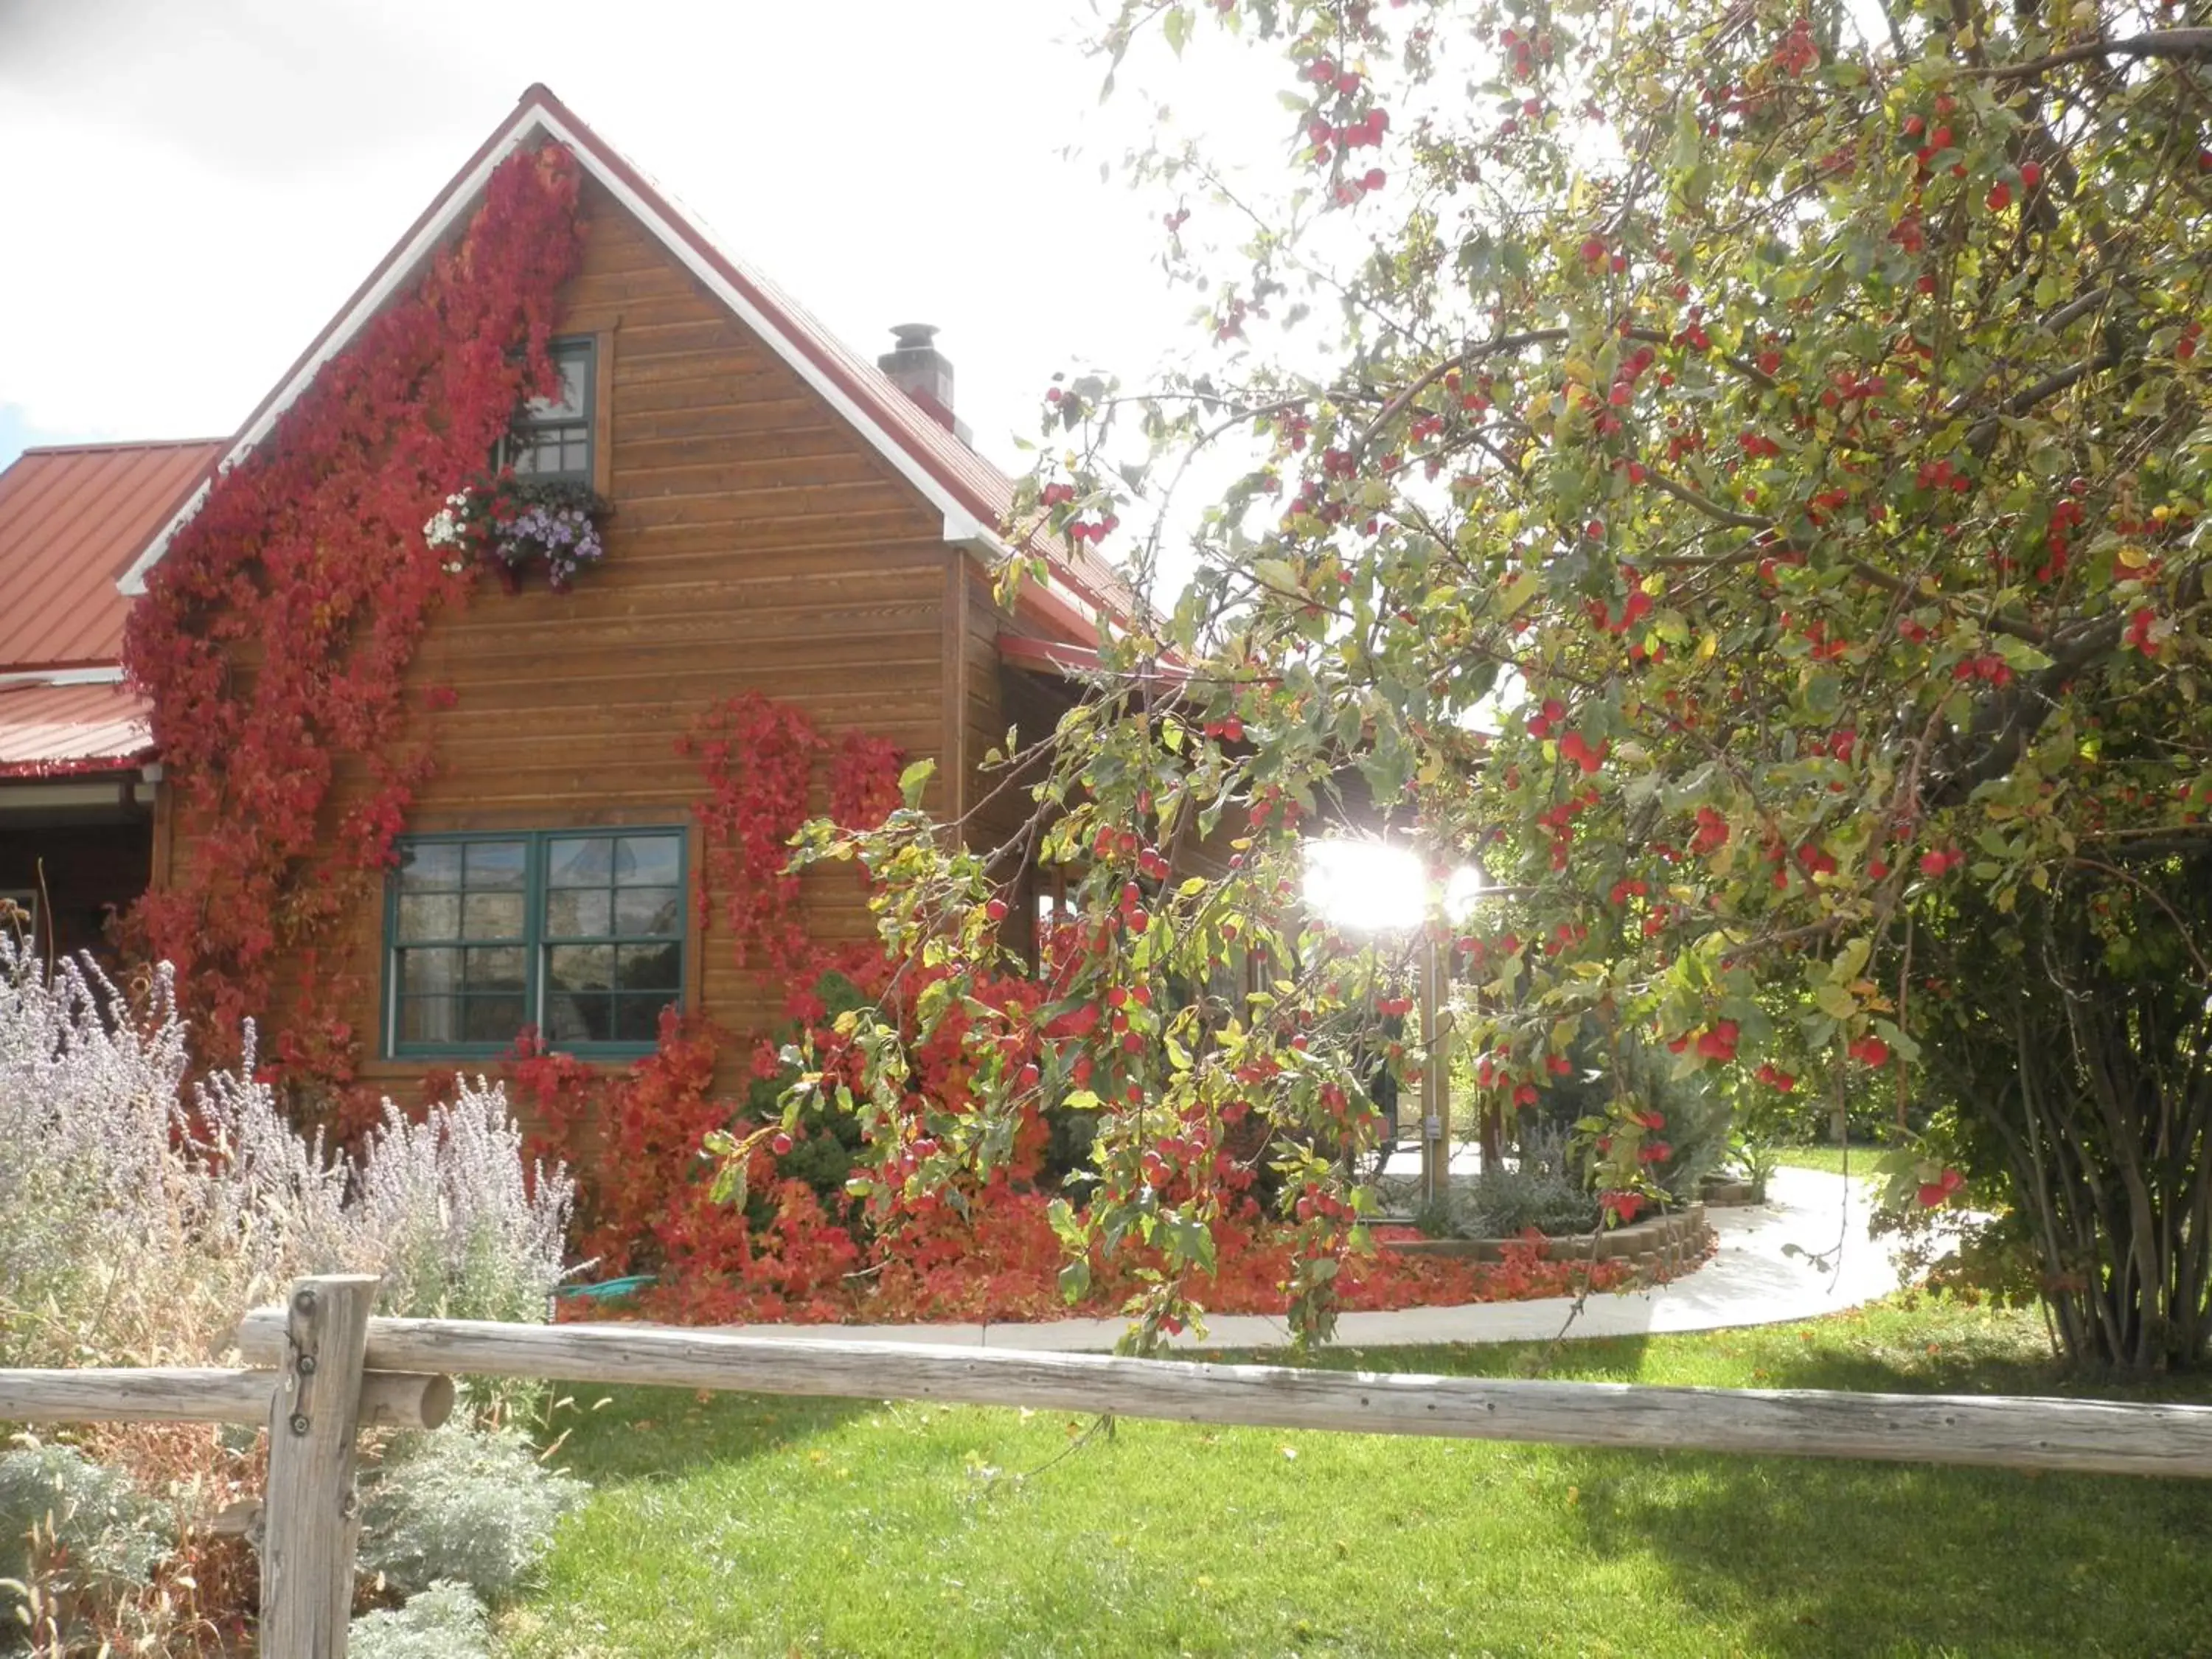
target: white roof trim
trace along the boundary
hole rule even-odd
[[[111,665],[81,668],[0,672],[0,687],[36,686],[58,687],[118,684],[125,679],[125,672],[120,665]]]
[[[495,168],[538,130],[564,143],[583,169],[637,218],[708,289],[751,329],[945,518],[945,540],[969,544],[984,529],[942,484],[654,210],[615,174],[557,118],[540,105],[526,105],[509,130],[449,193],[443,209],[421,228],[374,286],[349,308],[309,361],[303,362],[217,464],[225,471],[246,456],[305,391],[325,364],[343,349],[400,287],[413,278],[422,260],[476,201]],[[161,559],[176,532],[198,512],[208,492],[204,483],[149,543],[117,584],[124,594],[135,596],[144,592],[146,573]]]
[[[990,565],[1000,564],[1012,556],[1012,550],[1002,537],[965,512],[947,511],[941,536],[947,544],[962,546]],[[1050,569],[1042,579],[1031,575],[1024,578],[1024,586],[1036,587],[1095,627],[1102,622],[1100,609]]]

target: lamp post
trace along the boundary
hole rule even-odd
[[[1349,933],[1384,933],[1419,928],[1421,935],[1418,964],[1422,1065],[1419,1098],[1422,1192],[1425,1203],[1434,1203],[1448,1194],[1450,1121],[1449,1052],[1450,1017],[1443,1003],[1448,982],[1447,959],[1437,943],[1427,873],[1420,857],[1408,848],[1383,842],[1333,837],[1305,843],[1305,901],[1334,925]],[[1470,908],[1480,885],[1474,870],[1455,870],[1443,896],[1443,912],[1455,921]]]
[[[1450,1016],[1443,1006],[1445,975],[1433,927],[1424,930],[1419,984],[1424,1043],[1424,1060],[1421,1084],[1423,1120],[1422,1153],[1422,1187],[1425,1203],[1434,1204],[1449,1193],[1450,1111],[1449,1036]]]

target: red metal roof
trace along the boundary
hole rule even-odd
[[[143,701],[118,684],[0,686],[0,777],[41,776],[114,769],[147,757],[151,750],[149,710]]]
[[[118,661],[127,601],[117,588],[115,580],[173,506],[176,497],[212,463],[224,446],[217,440],[55,447],[27,450],[0,475],[0,672],[104,665]]]
[[[458,216],[473,179],[487,160],[536,126],[570,143],[599,171],[617,180],[778,333],[939,488],[994,532],[1004,526],[1014,487],[1002,472],[921,409],[872,362],[856,354],[772,282],[726,254],[643,173],[574,115],[542,84],[526,89],[514,112],[485,141],[251,415],[235,439],[210,456],[172,493],[166,509],[138,540],[142,549],[189,503],[200,482],[214,476],[219,459],[242,457],[258,432],[369,314],[362,304],[387,284],[395,269],[425,232]],[[1122,618],[1131,615],[1134,602],[1115,571],[1096,555],[1031,534],[1029,545],[1046,556],[1055,577],[1094,608]],[[1097,637],[1090,622],[1061,599],[1033,587],[1024,608],[1086,640]]]

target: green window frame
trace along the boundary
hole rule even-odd
[[[501,459],[519,476],[544,480],[569,480],[590,485],[595,475],[595,402],[597,392],[597,340],[592,336],[555,338],[547,349],[562,382],[562,394],[556,399],[533,398],[517,414],[501,447]]]
[[[491,1057],[507,1051],[525,1027],[534,1026],[550,1048],[584,1056],[629,1057],[653,1052],[661,1010],[683,1006],[690,969],[689,832],[679,823],[418,835],[399,838],[386,890],[382,1049],[387,1057]]]

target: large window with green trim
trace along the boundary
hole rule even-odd
[[[525,1027],[535,1026],[550,1047],[577,1053],[644,1053],[653,1046],[661,1011],[682,1001],[687,941],[685,831],[672,826],[421,836],[401,839],[386,899],[386,1052],[397,1056],[494,1054],[509,1047]]]

